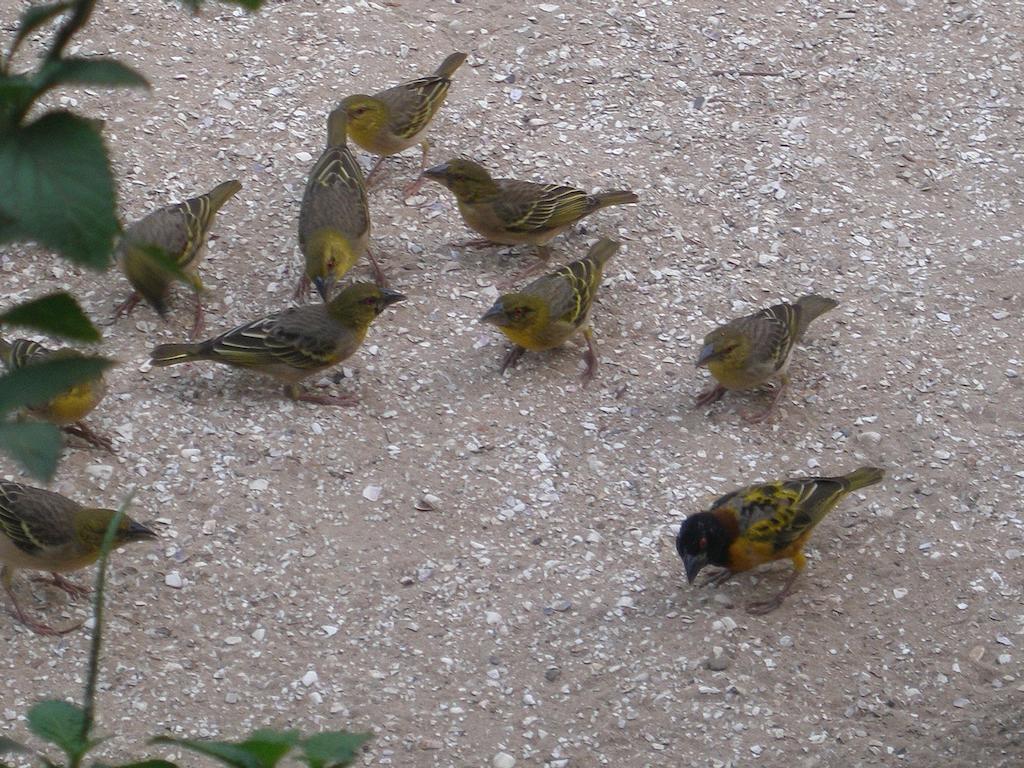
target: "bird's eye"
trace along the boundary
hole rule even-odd
[[[363,299],[361,303],[365,305],[375,305],[377,302],[377,297],[370,296]]]
[[[699,551],[704,551],[707,547],[707,537],[703,537],[699,540],[698,545]]]

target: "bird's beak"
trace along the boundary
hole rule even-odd
[[[382,305],[385,307],[404,300],[407,298],[404,294],[390,289],[381,289],[382,301]]]
[[[433,179],[441,179],[446,177],[449,169],[447,163],[441,163],[423,171],[423,176]]]
[[[684,554],[683,560],[686,576],[689,584],[692,584],[699,573],[707,563],[706,557],[699,555]]]
[[[328,302],[335,282],[334,278],[326,278],[319,276],[313,279],[313,281],[317,291],[321,296],[324,302]]]
[[[708,344],[704,346],[699,354],[695,364],[698,368],[704,365],[709,361],[714,358],[716,354],[716,350],[713,344]]]
[[[127,534],[128,540],[139,540],[156,539],[160,537],[150,528],[133,520],[128,529]]]
[[[498,325],[506,318],[506,310],[500,298],[479,320],[480,323],[488,323]]]

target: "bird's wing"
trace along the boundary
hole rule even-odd
[[[124,237],[128,244],[144,247],[156,247],[165,252],[167,256],[180,266],[187,266],[198,252],[201,238],[194,230],[196,226],[193,215],[189,213],[188,202],[162,208],[152,212],[129,228]]]
[[[369,230],[369,209],[362,171],[348,147],[331,147],[326,150],[311,171],[300,210],[300,239],[304,241],[316,231],[325,228],[336,229],[353,238],[358,238]]]
[[[813,527],[817,520],[812,517],[801,503],[801,489],[793,482],[775,482],[750,486],[731,493],[718,499],[712,507],[712,511],[724,508],[730,509],[736,517],[741,537],[749,541],[769,544],[776,550],[784,549]]]
[[[795,342],[798,323],[798,317],[796,309],[791,304],[783,303],[764,309],[757,313],[734,321],[751,340],[751,362],[757,364],[769,363],[774,370],[778,370],[785,362]]]
[[[508,231],[528,233],[553,229],[571,224],[593,211],[592,198],[580,190],[566,186],[502,179],[498,179],[500,195],[494,205],[496,212]]]
[[[28,364],[46,359],[50,355],[50,351],[36,342],[25,339],[16,339],[9,344],[9,352],[5,361],[6,366],[11,370],[21,368]]]
[[[208,342],[209,346],[204,352],[234,364],[254,367],[284,364],[297,369],[315,370],[330,364],[330,355],[337,345],[337,331],[332,336],[324,307],[320,305],[309,305],[289,309],[236,328]]]
[[[524,293],[542,296],[548,302],[551,317],[578,327],[586,320],[598,285],[601,279],[601,270],[590,259],[580,259],[562,267],[553,273],[538,279],[524,288]]]
[[[388,107],[389,115],[388,129],[397,136],[407,140],[412,138],[421,132],[431,120],[445,99],[451,83],[448,77],[428,76],[410,81],[378,93],[375,97],[381,101]]]
[[[45,490],[26,487],[16,483],[0,483],[0,529],[21,550],[31,555],[66,544],[68,536],[67,521],[71,514],[77,507],[75,503],[57,494]]]

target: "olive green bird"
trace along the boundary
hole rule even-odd
[[[85,507],[59,494],[14,482],[0,482],[0,581],[12,602],[17,619],[34,632],[45,635],[61,635],[78,628],[82,622],[66,629],[58,630],[28,617],[19,604],[12,585],[13,575],[18,568],[51,572],[51,579],[35,578],[58,587],[74,599],[89,593],[89,588],[71,582],[60,574],[87,567],[98,559],[106,530],[115,514],[115,510]],[[131,542],[156,539],[157,535],[149,528],[123,515],[116,530],[113,543],[115,548]]]
[[[696,400],[696,406],[710,405],[720,399],[727,390],[748,390],[762,386],[775,377],[780,379],[768,409],[749,418],[755,422],[763,421],[773,412],[789,379],[788,369],[795,344],[800,341],[812,321],[839,305],[837,301],[811,294],[801,298],[794,304],[782,303],[734,320],[713,330],[707,334],[696,362],[697,367],[707,366],[718,383],[699,394]]]
[[[748,486],[722,496],[713,503],[709,510],[689,516],[680,527],[676,540],[676,549],[683,561],[687,579],[690,584],[706,565],[722,568],[708,583],[722,584],[736,574],[776,560],[791,559],[793,570],[782,590],[769,600],[748,605],[748,612],[757,615],[768,613],[781,605],[806,565],[803,548],[817,524],[849,493],[881,482],[885,474],[883,468],[863,467],[843,476],[833,477],[805,477]]]
[[[404,193],[407,197],[415,193],[422,184],[422,173],[425,168],[430,145],[423,137],[432,120],[444,102],[451,84],[451,77],[467,58],[467,54],[456,52],[447,57],[433,75],[406,82],[372,95],[356,94],[345,98],[339,106],[348,114],[348,133],[361,148],[380,156],[367,178],[368,187],[388,157],[399,153],[419,143],[422,150],[420,175],[404,189]]]
[[[167,366],[187,362],[206,360],[241,368],[247,368],[273,377],[285,383],[285,395],[294,400],[326,405],[349,406],[359,403],[358,395],[324,396],[303,391],[298,385],[301,380],[336,365],[351,356],[361,345],[372,322],[386,307],[405,298],[402,294],[370,283],[356,283],[346,287],[328,302],[294,307],[240,326],[209,340],[192,344],[167,344],[156,347],[151,353],[151,363],[156,366]]]
[[[196,270],[216,213],[242,187],[238,181],[232,180],[221,184],[206,194],[155,210],[128,228],[121,238],[116,251],[117,261],[134,289],[132,295],[115,309],[115,319],[130,312],[144,298],[162,318],[166,316],[168,295],[175,276],[152,256],[157,251],[178,266],[191,284],[195,294],[195,310],[192,337],[199,335],[203,326],[203,311],[200,296],[203,286]]]
[[[604,237],[592,247],[586,256],[530,283],[519,291],[502,295],[482,317],[481,322],[495,325],[514,345],[502,361],[501,372],[515,365],[525,350],[542,351],[556,347],[578,332],[582,333],[587,343],[587,350],[584,355],[586,366],[582,379],[584,385],[589,384],[597,370],[598,358],[590,321],[592,302],[602,278],[604,265],[618,250],[621,244]]]
[[[27,409],[31,415],[60,427],[62,431],[80,437],[93,445],[114,452],[110,439],[93,431],[83,420],[102,400],[106,392],[105,378],[101,374],[96,378],[81,382],[46,402]],[[36,342],[25,339],[16,339],[10,342],[0,338],[0,355],[7,370],[13,371],[42,361],[85,357],[79,352],[69,348],[50,350]]]
[[[466,159],[454,159],[426,170],[424,175],[448,188],[456,198],[459,210],[467,226],[484,236],[484,239],[472,240],[458,245],[475,247],[494,243],[507,245],[530,244],[537,246],[537,254],[544,263],[550,257],[546,243],[584,218],[605,207],[638,202],[636,194],[630,191],[614,191],[591,194],[569,186],[493,178],[481,165]]]
[[[314,284],[324,301],[329,301],[336,281],[351,269],[364,253],[370,259],[378,285],[386,285],[384,274],[368,249],[371,226],[367,196],[362,171],[348,148],[346,138],[346,112],[337,108],[329,115],[327,147],[311,171],[302,201],[299,218],[299,244],[305,260],[305,271],[296,290],[295,298],[304,298],[308,295],[310,283]]]

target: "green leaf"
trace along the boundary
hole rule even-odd
[[[37,86],[31,79],[23,75],[8,75],[0,74],[0,130],[6,129],[11,130],[30,107],[37,91]]]
[[[114,239],[119,227],[116,216],[114,184],[107,154],[99,133],[89,122],[68,112],[49,112],[34,123],[9,131],[0,142],[0,213],[15,222],[12,226],[20,238],[28,238],[59,251],[68,258],[98,270],[108,267]]]
[[[273,768],[298,741],[299,735],[297,731],[282,731],[260,730],[255,732],[246,740],[238,743],[176,739],[169,737],[157,737],[152,743],[173,744],[214,758],[234,768]]]
[[[97,764],[94,768],[178,768],[177,764],[167,761],[158,759],[154,759],[122,765],[114,767],[101,764]]]
[[[6,324],[32,328],[53,335],[70,339],[88,342],[100,341],[101,336],[74,298],[66,292],[57,292],[23,303],[0,315],[0,324]]]
[[[254,11],[261,8],[266,0],[223,0],[226,2],[239,5],[246,9]],[[183,3],[191,10],[196,13],[200,11],[203,4],[203,0],[183,0]]]
[[[53,424],[38,422],[8,422],[0,424],[0,447],[26,468],[30,474],[39,479],[46,481],[51,480],[56,470],[62,447],[61,433]]]
[[[83,741],[81,736],[85,713],[81,708],[63,701],[49,700],[37,703],[29,709],[27,717],[29,729],[38,737],[57,746],[74,760],[85,754],[91,746],[88,741]]]
[[[0,414],[20,408],[43,404],[77,384],[96,379],[114,363],[106,357],[73,356],[65,357],[29,364],[0,376]]]
[[[38,80],[41,90],[45,90],[59,84],[71,83],[85,85],[95,85],[117,87],[149,87],[149,83],[140,73],[116,60],[105,57],[79,58],[77,56],[52,60],[46,63],[41,70]]]
[[[373,736],[369,733],[352,733],[344,731],[319,733],[306,739],[300,744],[303,751],[302,760],[311,768],[339,768],[347,765],[357,757],[362,746],[366,742]]]
[[[56,16],[70,8],[74,3],[70,1],[31,6],[22,14],[19,26],[9,54],[9,59],[26,37]]]

